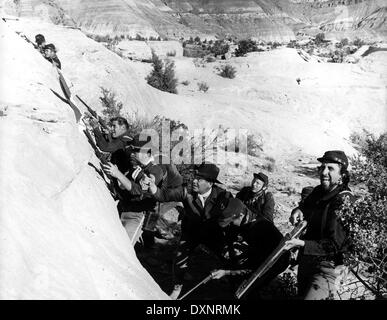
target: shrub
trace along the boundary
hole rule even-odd
[[[231,79],[235,78],[236,72],[235,68],[232,66],[227,64],[221,67],[219,75],[225,78],[227,78]]]
[[[210,48],[210,52],[214,54],[215,56],[219,55],[223,55],[227,53],[229,50],[229,46],[228,44],[223,42],[224,41],[216,40],[212,46]]]
[[[251,52],[257,51],[258,49],[255,41],[251,39],[243,39],[238,42],[238,48],[236,49],[235,54],[238,57],[243,56],[248,53]]]
[[[365,43],[364,41],[359,38],[357,38],[353,41],[353,45],[359,47],[363,46]]]
[[[200,82],[199,81],[198,86],[199,91],[207,92],[209,88],[208,84],[205,82]]]
[[[340,44],[343,48],[343,46],[347,46],[349,43],[348,39],[346,38],[340,40]]]
[[[176,56],[176,51],[174,50],[175,51],[167,52],[167,56],[174,57]]]
[[[318,45],[323,43],[325,39],[325,35],[324,33],[320,33],[316,35],[315,38],[315,43]]]
[[[256,138],[253,134],[249,134],[248,136],[247,134],[247,154],[251,156],[257,156],[259,152],[259,151],[263,151],[262,147],[262,143],[259,143]]]
[[[148,84],[160,90],[176,94],[177,92],[176,86],[178,81],[175,77],[175,73],[174,70],[175,66],[173,61],[168,61],[164,64],[161,60],[155,53],[152,49],[152,59],[153,69],[149,75],[146,78]]]
[[[212,56],[207,56],[205,59],[206,62],[209,63],[217,61],[216,60],[216,58]]]
[[[123,106],[122,102],[118,101],[115,93],[110,90],[103,87],[101,87],[102,96],[100,98],[101,103],[103,108],[102,110],[102,114],[108,119],[119,116],[121,116],[121,113]]]
[[[341,212],[340,217],[349,232],[350,255],[346,256],[345,263],[355,270],[359,268],[364,271],[362,282],[378,299],[387,293],[387,219],[386,211],[387,205],[387,133],[383,133],[378,139],[372,135],[368,135],[365,140],[365,144],[360,147],[360,155],[352,159],[352,173],[353,179],[356,184],[362,184],[367,187],[367,191],[363,194],[351,206],[348,202]]]
[[[184,81],[180,83],[183,84],[185,86],[187,86],[191,83],[187,80]]]

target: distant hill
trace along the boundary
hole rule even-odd
[[[125,35],[134,37],[138,34],[144,37],[159,36],[175,39],[199,36],[204,37],[215,37],[234,36],[240,38],[252,37],[260,40],[285,42],[294,39],[298,32],[314,35],[319,32],[325,32],[336,38],[360,36],[364,38],[376,38],[385,39],[387,34],[386,21],[387,6],[385,0],[338,0],[332,1],[290,0],[180,0],[75,0],[71,1],[63,0],[44,1],[40,0],[25,0],[13,1],[7,0],[3,5],[8,13],[21,16],[39,16],[57,24],[76,25],[86,32],[102,35]]]

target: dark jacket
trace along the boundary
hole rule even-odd
[[[220,213],[219,208],[223,199],[232,197],[231,193],[213,184],[212,190],[205,202],[204,208],[199,198],[197,193],[191,194],[188,193],[186,188],[181,188],[177,189],[175,194],[173,195],[174,201],[182,202],[184,206],[185,212],[185,216],[191,220],[199,222],[218,217]],[[154,196],[157,200],[161,202],[165,202],[172,201],[165,192],[159,188]]]
[[[252,187],[244,187],[236,196],[236,198],[240,199],[253,213],[257,218],[262,217],[270,221],[273,221],[274,210],[275,204],[273,196],[271,192],[264,191],[260,196],[256,196],[252,191]]]
[[[129,132],[127,132],[123,135],[119,137],[115,138],[114,138],[110,135],[104,135],[98,127],[94,129],[93,130],[97,145],[101,151],[113,153],[114,152],[121,149],[125,149],[130,143],[133,140],[130,136]]]
[[[133,178],[133,170],[131,170],[125,175],[132,183],[132,187],[130,191],[120,189],[119,194],[121,199],[119,208],[121,212],[126,211],[132,211],[136,212],[149,210],[151,211],[155,210],[157,200],[150,194],[146,191],[142,190],[141,186],[139,182],[139,178]],[[142,167],[142,172],[148,176],[153,175],[155,178],[155,182],[156,186],[161,186],[163,179],[163,171],[160,165],[156,165],[151,162],[143,168]]]
[[[47,60],[52,63],[55,63],[58,69],[61,69],[61,63],[58,57],[56,56],[52,58],[46,58],[45,56],[46,60]]]
[[[337,263],[342,264],[342,255],[347,249],[347,233],[338,214],[343,205],[345,198],[352,202],[354,198],[348,187],[341,185],[336,188],[332,191],[327,193],[323,190],[321,186],[317,186],[299,207],[308,223],[306,232],[302,238],[306,242],[302,251],[304,255],[319,256]]]

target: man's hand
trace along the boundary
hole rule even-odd
[[[295,208],[292,212],[290,217],[289,220],[292,225],[295,225],[304,220],[304,217],[302,212],[299,208]]]
[[[289,240],[285,242],[285,246],[284,248],[285,250],[289,250],[293,248],[303,247],[305,246],[305,242],[302,240],[294,238],[294,239]]]
[[[215,270],[211,272],[212,279],[219,279],[224,277],[225,276],[230,274],[230,271],[226,270],[219,269],[221,270]]]
[[[105,172],[111,176],[117,178],[119,178],[123,175],[119,170],[117,166],[109,162],[108,164],[104,164],[102,165]]]

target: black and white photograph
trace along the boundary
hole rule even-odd
[[[387,300],[387,1],[379,0],[0,0],[0,300],[134,300],[141,303],[137,311],[147,319],[229,316],[246,317],[249,311],[268,301],[295,303],[306,300]]]

